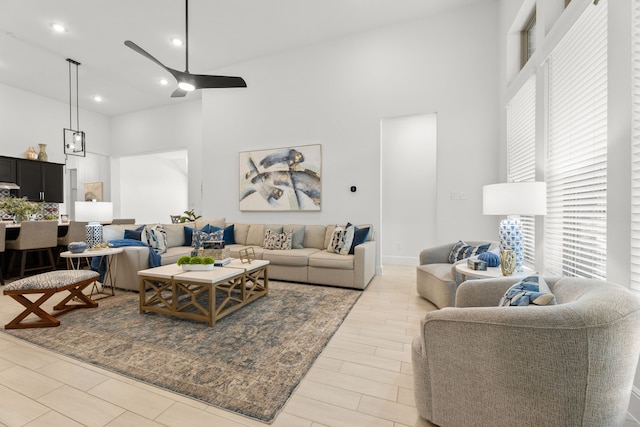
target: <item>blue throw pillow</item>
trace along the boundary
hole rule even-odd
[[[233,224],[226,227],[222,229],[218,227],[208,224],[203,227],[202,231],[208,233],[212,233],[223,230],[223,239],[226,245],[235,244],[234,228]]]
[[[499,302],[499,306],[504,307],[514,306],[543,305],[552,305],[556,304],[555,297],[550,291],[545,281],[537,275],[533,275],[524,278],[509,288]]]
[[[449,255],[449,263],[454,263],[463,259],[478,255],[485,252],[489,249],[491,244],[489,243],[482,245],[476,247],[469,245],[462,241],[458,241],[454,246],[451,251]]]
[[[367,240],[370,231],[370,227],[366,227],[360,228],[354,226],[355,228],[353,240],[351,247],[348,254],[354,254],[354,248],[359,245],[363,243]]]
[[[184,227],[185,246],[191,246],[193,237],[194,228],[185,226]]]
[[[142,231],[144,228],[144,226],[140,226],[140,227],[134,230],[126,229],[124,230],[124,234],[123,238],[125,239],[129,239],[141,241],[141,235]]]

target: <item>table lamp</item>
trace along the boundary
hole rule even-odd
[[[504,183],[483,186],[483,215],[505,215],[509,216],[501,221],[499,229],[500,244],[501,250],[510,249],[514,251],[516,263],[515,271],[523,272],[523,245],[522,224],[519,218],[520,215],[545,215],[547,211],[546,194],[546,182],[528,181],[530,182]]]
[[[81,202],[75,201],[75,217],[76,221],[87,221],[86,230],[86,242],[89,249],[103,242],[102,223],[111,223],[113,220],[113,204],[110,202],[97,202],[93,201],[85,202]]]

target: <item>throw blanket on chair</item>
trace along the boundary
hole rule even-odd
[[[113,248],[132,246],[145,246],[149,248],[149,265],[151,269],[161,265],[161,256],[152,248],[148,244],[138,240],[132,239],[117,239],[109,241],[109,246]],[[103,283],[106,272],[106,262],[102,262],[102,256],[97,256],[92,258],[91,265],[92,269],[100,274],[99,282]]]

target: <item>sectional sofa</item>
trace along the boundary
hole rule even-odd
[[[226,223],[224,218],[206,220],[200,219],[195,222],[179,224],[162,224],[167,239],[167,249],[161,256],[161,265],[174,263],[182,256],[190,254],[194,230],[201,230],[207,225],[225,230],[225,238],[231,257],[239,257],[240,250],[250,247],[254,250],[256,258],[270,261],[269,272],[269,279],[361,289],[365,289],[375,274],[376,249],[372,225],[357,225],[360,230],[370,227],[366,240],[353,248],[353,254],[343,255],[327,251],[336,225],[258,224],[236,223]],[[117,255],[117,266],[114,283],[117,288],[138,291],[138,271],[149,268],[149,248],[145,246],[125,246],[122,253]],[[292,231],[292,249],[287,250],[273,249],[264,249],[263,244],[267,229],[275,232]],[[113,241],[134,236],[139,233],[142,225],[128,225],[108,225],[104,227],[104,239]]]

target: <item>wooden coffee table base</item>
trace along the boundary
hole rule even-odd
[[[210,326],[214,326],[216,321],[263,296],[268,294],[268,283],[267,264],[249,271],[235,268],[218,268],[212,272],[182,272],[178,270],[172,272],[169,266],[155,272],[151,269],[139,272],[140,296],[140,313],[152,312],[205,322]]]

